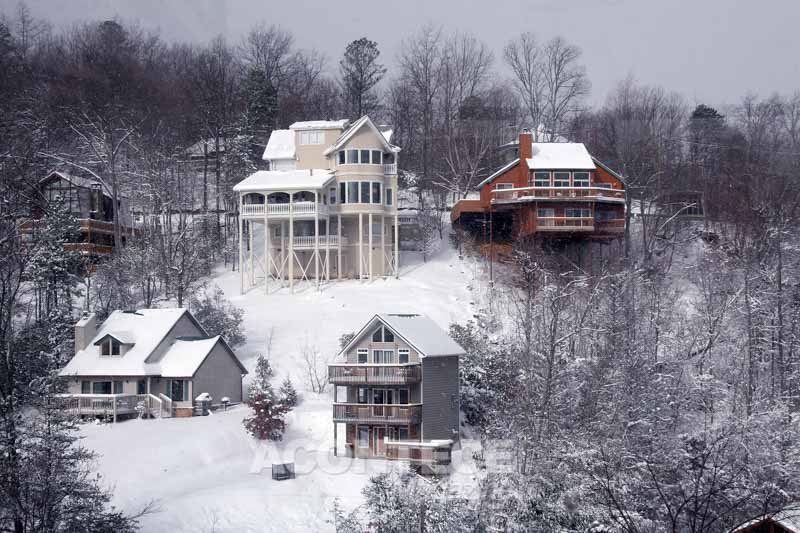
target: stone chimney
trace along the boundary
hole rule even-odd
[[[532,157],[532,150],[533,136],[529,129],[526,128],[522,130],[519,136],[519,157],[522,162]]]
[[[74,333],[75,353],[87,348],[97,333],[96,318],[94,314],[90,314],[82,317],[75,325]]]

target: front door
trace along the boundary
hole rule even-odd
[[[373,456],[381,457],[385,456],[385,443],[384,438],[386,435],[385,428],[381,427],[373,427]]]

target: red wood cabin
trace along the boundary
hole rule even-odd
[[[621,176],[590,155],[583,143],[534,143],[531,133],[525,130],[519,135],[519,156],[479,184],[480,199],[459,200],[451,211],[451,221],[477,235],[486,234],[490,218],[492,237],[496,242],[511,241],[531,236],[554,237],[584,237],[602,239],[612,239],[622,236],[625,226],[625,185]]]

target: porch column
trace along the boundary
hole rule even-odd
[[[240,276],[240,294],[244,294],[244,282],[243,259],[243,229],[242,196],[240,192],[239,197],[239,255],[238,253]]]
[[[254,272],[253,231],[253,220],[249,220],[247,225],[248,227],[248,235],[249,257],[248,261],[249,277],[249,288],[253,287],[255,282],[254,277]]]
[[[337,429],[338,425],[335,421],[334,424],[334,431],[333,435],[334,439],[333,454],[335,456],[337,456]]]
[[[290,290],[293,292],[294,278],[294,256],[293,239],[294,235],[293,230],[293,193],[290,192],[289,197],[289,233],[288,237],[289,241],[288,250],[288,270]]]
[[[264,262],[265,280],[264,284],[265,288],[265,294],[268,294],[269,284],[269,280],[271,269],[271,256],[270,239],[271,239],[268,222],[268,210],[267,195],[265,192],[264,199],[264,244],[265,248],[264,253]]]
[[[399,279],[399,234],[398,215],[395,211],[394,224],[394,261],[395,277]]]
[[[373,276],[373,235],[372,226],[373,216],[371,212],[368,215],[368,254],[369,252],[368,261],[369,279],[372,280]]]
[[[337,251],[337,271],[338,279],[341,280],[342,278],[342,230],[341,232],[342,219],[341,214],[337,214],[337,236],[339,244]]]
[[[280,223],[280,247],[280,269],[279,273],[281,281],[286,279],[286,263],[285,259],[286,255],[286,243],[285,239],[286,231],[286,221],[282,220]]]
[[[329,255],[331,241],[330,236],[330,216],[326,216],[326,232],[325,255],[325,277],[326,281],[330,282],[330,253]]]
[[[359,212],[358,219],[358,235],[359,239],[358,250],[358,254],[359,270],[358,268],[359,276],[360,281],[363,277],[363,214]]]
[[[319,196],[317,191],[314,191],[314,205],[315,209],[314,228],[314,249],[315,271],[315,280],[318,291],[319,289],[319,240]]]
[[[385,236],[385,216],[381,214],[380,218],[381,222],[381,250],[380,254],[381,262],[381,271],[380,275],[385,277],[387,268],[386,267],[386,259]]]

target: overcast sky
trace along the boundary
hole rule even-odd
[[[523,31],[533,31],[542,41],[558,34],[581,47],[592,86],[591,102],[601,102],[618,81],[631,74],[641,83],[659,85],[681,92],[693,103],[704,102],[716,105],[736,102],[748,91],[762,95],[800,91],[800,0],[399,0],[387,1],[343,0],[333,1],[287,0],[27,0],[28,5],[36,16],[46,18],[56,26],[68,25],[81,20],[114,18],[137,21],[144,27],[157,28],[166,40],[203,42],[220,33],[237,42],[256,21],[279,24],[292,32],[299,47],[319,49],[328,56],[332,70],[348,41],[364,36],[378,42],[384,62],[391,68],[402,40],[428,21],[442,25],[445,29],[469,31],[493,48],[498,63],[504,42]],[[17,0],[0,0],[0,10],[9,13]]]

